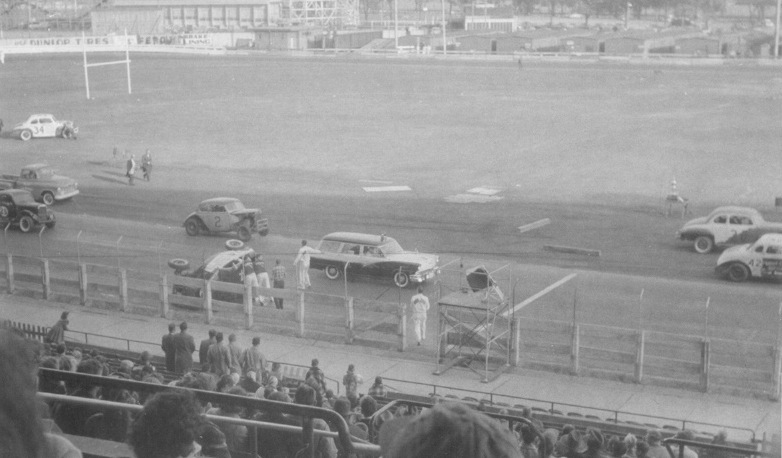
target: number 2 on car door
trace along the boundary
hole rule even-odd
[[[220,216],[215,216],[214,218],[214,222],[215,228],[220,228],[221,226],[221,220]]]

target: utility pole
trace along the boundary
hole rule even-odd
[[[782,0],[777,0],[776,9],[775,35],[774,42],[774,50],[773,54],[775,59],[779,58],[779,52],[780,30],[780,11],[782,8]]]

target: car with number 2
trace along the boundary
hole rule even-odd
[[[765,234],[752,244],[744,244],[726,249],[719,257],[716,269],[717,274],[735,282],[743,282],[750,278],[782,278],[782,234]]]
[[[187,217],[183,224],[188,235],[195,236],[201,234],[224,233],[235,233],[242,242],[250,241],[253,233],[258,233],[262,236],[266,236],[269,231],[269,224],[268,219],[262,218],[260,210],[246,208],[239,199],[233,198],[219,197],[205,200],[199,204],[198,209]]]
[[[388,236],[348,232],[336,232],[324,236],[316,247],[317,253],[310,254],[310,268],[324,271],[329,279],[335,280],[346,274],[348,279],[359,277],[372,277],[391,280],[400,288],[406,287],[411,283],[422,283],[435,277],[439,272],[439,259],[437,255],[404,250],[396,240]]]
[[[693,219],[687,222],[677,233],[678,238],[692,243],[695,251],[702,254],[710,253],[714,248],[724,248],[730,246],[754,242],[767,233],[782,233],[782,223],[769,222],[764,219],[760,212],[753,208],[733,206],[716,207],[708,216]]]

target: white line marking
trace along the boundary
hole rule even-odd
[[[385,184],[389,185],[393,183],[393,181],[376,180],[364,179],[360,179],[359,182],[362,183],[370,183],[381,184]]]
[[[503,314],[506,319],[510,313],[514,313],[518,310],[526,306],[565,283],[577,276],[577,274],[573,273],[548,286],[534,295],[516,305],[511,309],[507,311]]]
[[[497,201],[503,199],[503,197],[497,196],[486,196],[474,194],[457,194],[459,195],[447,196],[444,198],[447,202],[456,203],[484,203]]]
[[[363,187],[362,189],[366,192],[386,192],[407,191],[413,190],[408,186],[379,186],[377,187]]]
[[[547,225],[551,222],[549,218],[545,218],[538,221],[524,225],[518,227],[521,233],[522,233],[542,227]]]
[[[498,189],[489,187],[477,187],[468,190],[465,192],[476,194],[486,195],[489,196],[494,195],[500,192],[501,190],[502,189]]]

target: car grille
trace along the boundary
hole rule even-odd
[[[38,207],[38,216],[41,220],[45,220],[48,219],[48,211],[46,205],[42,205]]]

